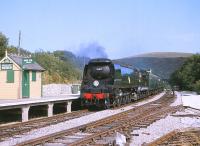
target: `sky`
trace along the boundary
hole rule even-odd
[[[1,0],[0,7],[0,31],[9,38],[9,44],[16,46],[18,45],[18,34],[21,29],[21,47],[30,51],[33,52],[41,49],[45,51],[64,50],[72,51],[76,54],[89,54],[88,51],[92,51],[92,49],[87,50],[87,47],[96,47],[98,48],[93,50],[102,50],[101,54],[106,54],[108,58],[114,59],[133,56],[143,53],[152,52],[183,52],[200,53],[200,1],[198,0]]]

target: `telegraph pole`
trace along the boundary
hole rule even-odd
[[[85,56],[83,56],[84,58],[84,66],[82,67],[85,67]]]
[[[18,53],[19,57],[21,52],[20,51],[21,36],[21,29],[19,32],[18,45]]]

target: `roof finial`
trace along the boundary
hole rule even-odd
[[[8,55],[7,52],[7,48],[5,51],[5,57],[9,56]]]

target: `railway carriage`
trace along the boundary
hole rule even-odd
[[[154,74],[152,74],[151,70],[140,70],[140,75],[141,73],[139,80],[138,91],[138,95],[141,96],[152,95],[162,91],[164,87],[164,85],[162,79],[158,76]]]
[[[113,61],[109,59],[100,58],[98,59],[94,59],[90,60],[88,64],[84,66],[83,79],[81,86],[81,102],[82,106],[90,107],[90,106],[94,105],[99,107],[108,108],[112,105],[113,106],[120,106],[121,104],[125,104],[133,100],[136,100],[145,96],[152,93],[151,92],[157,89],[159,85],[157,83],[160,81],[152,73],[144,70],[140,70],[127,65],[122,65]]]

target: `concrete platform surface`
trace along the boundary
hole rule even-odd
[[[80,94],[61,94],[63,95],[55,96],[45,96],[41,98],[33,99],[27,99],[29,98],[23,99],[7,100],[0,100],[0,110],[2,109],[6,109],[10,107],[16,106],[17,107],[25,105],[40,105],[51,102],[56,103],[58,103],[62,101],[68,101],[78,99],[80,96]]]

